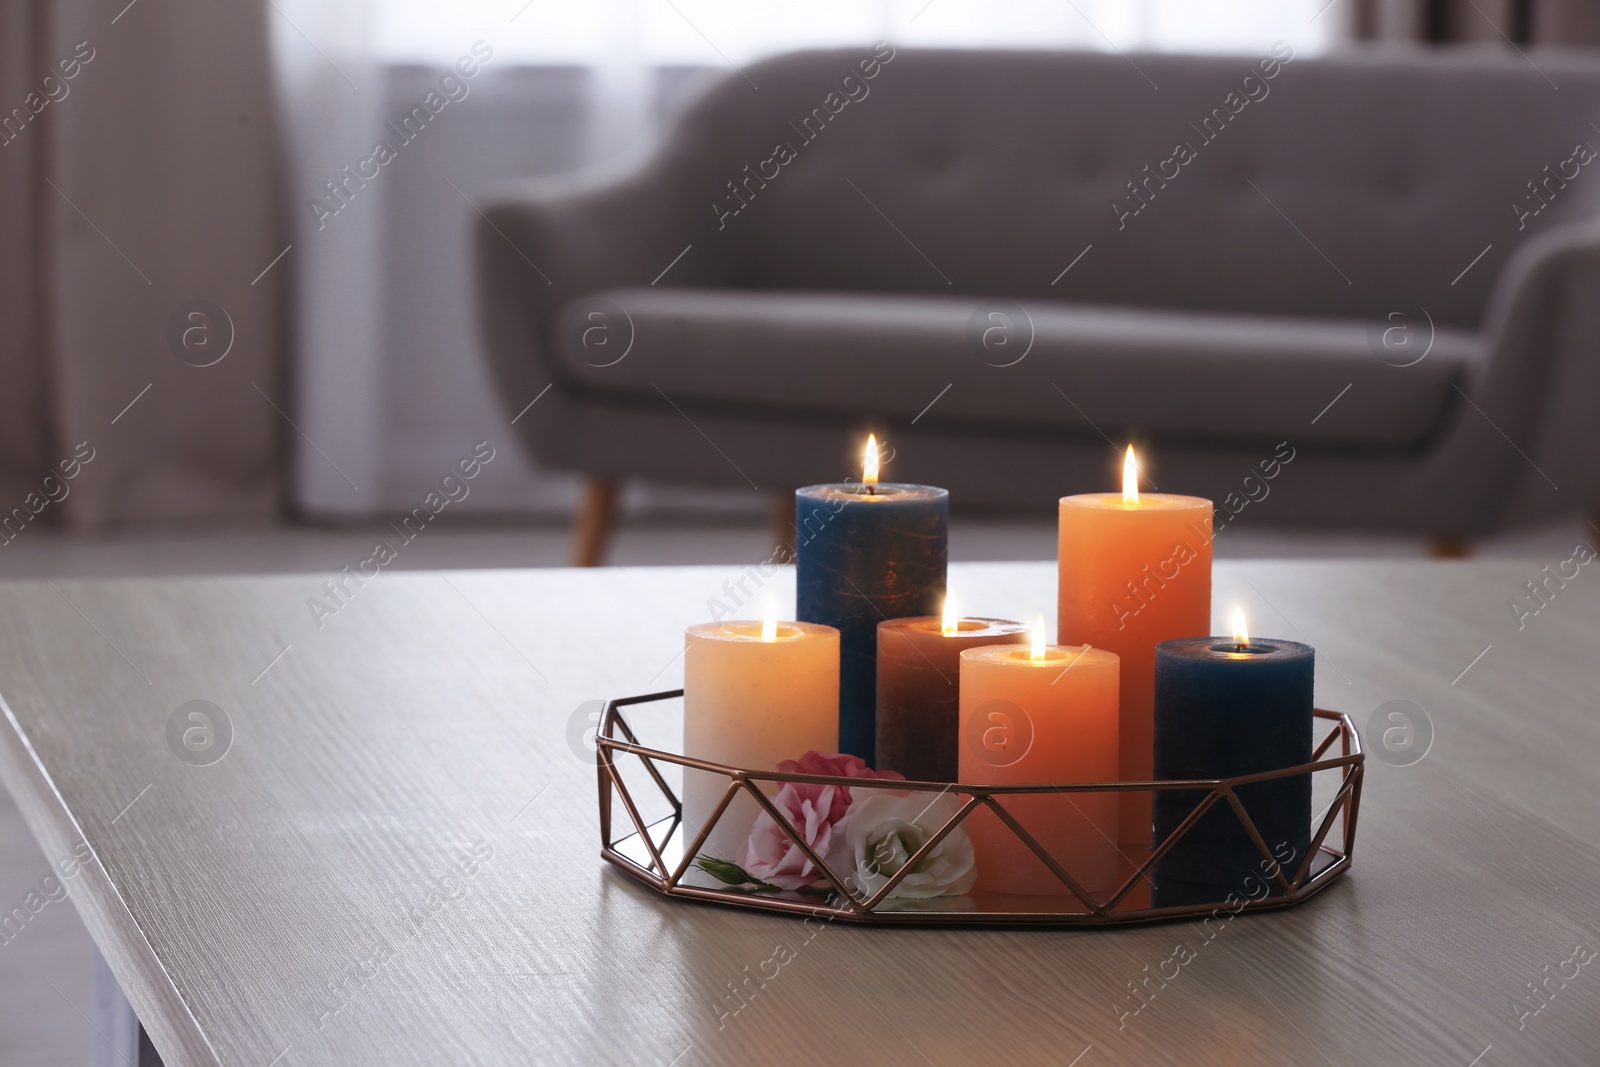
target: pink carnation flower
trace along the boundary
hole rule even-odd
[[[814,852],[825,858],[851,807],[852,799],[850,787],[809,783],[784,783],[773,799],[774,805]],[[781,826],[764,811],[756,817],[747,845],[744,868],[750,875],[787,890],[797,890],[810,885],[820,878],[817,869]],[[869,779],[904,780],[904,775],[891,771],[876,772],[856,756],[844,754],[827,755],[810,750],[799,761],[787,760],[778,763],[779,772]]]

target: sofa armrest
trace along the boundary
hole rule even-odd
[[[1504,522],[1526,522],[1543,518],[1600,513],[1600,220],[1588,220],[1553,228],[1519,248],[1497,282],[1484,326],[1491,358],[1467,391],[1487,419],[1525,454],[1515,462]]]
[[[550,351],[561,307],[589,293],[621,285],[647,285],[666,272],[663,284],[717,285],[724,273],[714,245],[697,237],[689,209],[691,180],[664,155],[656,155],[621,173],[576,175],[568,178],[530,180],[499,187],[484,198],[475,233],[479,299],[486,346],[507,404],[516,408],[553,382],[559,391],[573,386]]]

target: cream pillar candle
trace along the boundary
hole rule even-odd
[[[729,621],[692,626],[687,630],[684,670],[684,754],[741,769],[773,770],[781,760],[797,759],[810,749],[829,754],[838,752],[839,708],[839,631],[831,626],[768,619],[764,621]],[[745,840],[760,808],[752,797],[736,796],[701,853],[743,864]],[[728,778],[685,768],[683,843],[692,842],[728,786]],[[769,784],[764,791],[771,796],[777,789]]]
[[[1043,618],[1037,622],[1032,646],[996,645],[962,651],[960,675],[960,782],[977,785],[1117,782],[1119,745],[1118,656],[1098,649],[1044,645]],[[1001,795],[998,802],[1087,890],[1100,897],[1115,885],[1118,870],[1116,793]],[[977,890],[1003,893],[1071,896],[1071,892],[994,813],[981,808],[968,817],[977,858]]]

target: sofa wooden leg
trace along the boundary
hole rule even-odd
[[[1473,545],[1465,539],[1449,537],[1432,538],[1429,542],[1429,554],[1431,558],[1444,560],[1453,559],[1463,559],[1471,557],[1474,553]]]
[[[598,567],[604,560],[614,528],[619,486],[615,479],[592,477],[585,483],[574,523],[573,565],[579,567]]]
[[[771,534],[775,548],[774,559],[779,562],[788,563],[793,561],[795,550],[795,495],[791,493],[778,493],[773,497],[770,510]]]

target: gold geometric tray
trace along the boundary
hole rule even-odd
[[[675,700],[682,689],[609,701],[596,737],[602,855],[619,869],[664,896],[695,902],[859,923],[1090,927],[1278,909],[1301,903],[1335,882],[1350,867],[1365,763],[1358,732],[1346,714],[1319,709],[1313,715],[1332,728],[1304,765],[1227,779],[997,786],[937,783],[750,770],[729,767],[640,744],[622,709]],[[764,783],[845,786],[852,790],[950,794],[962,803],[885,882],[868,894],[851,874],[831,868],[759,786]],[[1116,889],[1096,895],[1083,885],[1003,807],[1008,796],[1146,792],[1207,791],[1192,812],[1147,856],[1122,855]],[[980,807],[992,811],[1061,883],[1063,891],[1049,896],[972,892],[958,896],[908,900],[894,891],[952,832]],[[792,891],[724,883],[694,862],[736,795],[748,795],[815,867],[821,888]],[[1217,804],[1231,810],[1262,857],[1261,897],[1247,887],[1214,889],[1215,898],[1160,904],[1161,888],[1152,876],[1158,862]],[[1239,786],[1309,773],[1326,806],[1304,856],[1292,871],[1276,861],[1236,793]],[[666,765],[727,780],[719,802],[690,841],[683,823],[683,805],[662,773]],[[613,835],[614,800],[624,809]],[[1340,825],[1337,846],[1327,842],[1336,820]],[[1337,740],[1340,755],[1324,758]]]

